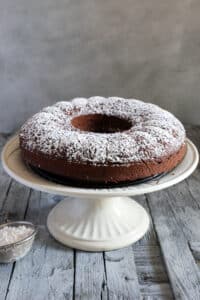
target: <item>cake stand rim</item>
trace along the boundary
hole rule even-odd
[[[46,179],[42,178],[27,167],[20,157],[20,156],[14,158],[14,162],[19,166],[26,171],[28,175],[32,175],[32,180],[29,180],[19,174],[19,169],[16,165],[11,168],[9,165],[8,160],[17,151],[20,151],[18,139],[18,135],[14,135],[4,146],[1,155],[2,164],[4,169],[8,174],[10,176],[18,182],[36,190],[53,194],[68,196],[67,195],[73,196],[86,197],[104,197],[131,196],[143,194],[161,190],[169,187],[178,183],[182,181],[188,177],[193,173],[197,166],[199,161],[199,154],[197,148],[192,141],[188,138],[186,138],[187,147],[187,151],[185,156],[182,162],[173,170],[167,174],[163,176],[160,180],[156,181],[148,181],[150,182],[125,187],[99,188],[90,189],[77,187],[67,186],[51,182]],[[191,164],[178,176],[174,176],[178,167],[180,170],[186,161],[188,153],[189,153],[191,157],[191,152],[192,154],[191,160],[192,160]],[[37,183],[33,181],[34,178],[37,179]],[[170,179],[166,181],[166,178],[170,178]],[[11,148],[15,145],[14,149]]]

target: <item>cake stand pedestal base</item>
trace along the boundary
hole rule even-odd
[[[99,198],[67,198],[62,201],[53,208],[48,217],[47,224],[49,230],[55,239],[68,246],[88,251],[104,251],[125,247],[139,240],[146,232],[149,226],[149,217],[144,208],[131,198],[127,197],[101,197]]]

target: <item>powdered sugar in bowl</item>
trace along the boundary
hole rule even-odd
[[[31,248],[37,232],[37,230],[36,226],[29,222],[21,221],[17,221],[15,222],[11,222],[0,225],[0,263],[8,263],[13,262],[23,257],[28,253]]]

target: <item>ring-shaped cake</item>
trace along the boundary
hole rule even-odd
[[[76,98],[71,101],[65,101],[59,102],[52,106],[47,107],[42,110],[29,119],[22,127],[19,134],[20,144],[23,159],[32,166],[55,176],[59,176],[66,181],[90,185],[106,185],[132,182],[136,180],[146,178],[168,172],[177,166],[181,161],[186,153],[185,132],[183,125],[174,115],[156,105],[133,99],[125,99],[117,97],[104,98],[99,96],[88,98]]]

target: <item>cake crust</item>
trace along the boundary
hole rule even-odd
[[[27,163],[40,169],[66,178],[66,185],[68,180],[70,181],[72,180],[80,184],[85,182],[96,183],[103,184],[107,183],[108,184],[130,182],[145,178],[154,176],[158,174],[166,173],[170,171],[181,162],[186,152],[186,144],[184,144],[179,151],[168,157],[162,159],[162,161],[151,161],[144,163],[143,162],[131,163],[127,165],[114,165],[100,166],[89,164],[75,163],[71,162],[67,162],[62,159],[52,159],[43,155],[24,150],[22,150],[22,157]]]

